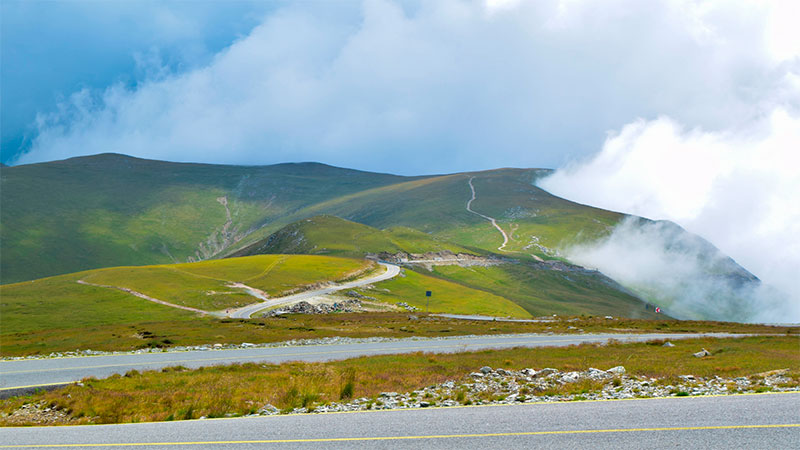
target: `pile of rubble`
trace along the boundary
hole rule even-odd
[[[28,403],[24,404],[18,409],[10,414],[0,413],[0,417],[6,426],[27,425],[34,423],[41,426],[67,424],[73,421],[69,414],[64,410],[49,406],[46,401],[41,401],[37,403]]]
[[[350,299],[330,304],[323,303],[317,304],[312,304],[305,301],[301,301],[290,306],[276,309],[269,311],[260,317],[273,317],[285,314],[327,314],[339,312],[356,312],[361,310],[362,304],[360,300],[354,299]]]
[[[526,369],[517,371],[493,368],[486,366],[459,381],[450,381],[407,393],[385,392],[374,398],[359,398],[346,403],[331,403],[310,409],[298,407],[289,413],[352,411],[371,409],[393,409],[484,404],[505,404],[545,402],[687,396],[717,395],[771,391],[800,391],[799,380],[791,378],[786,369],[757,374],[749,377],[725,378],[717,376],[705,378],[685,375],[669,379],[659,379],[627,375],[624,367],[620,366],[605,370],[591,368],[585,371],[573,371],[563,372],[550,368],[538,370]],[[267,405],[258,412],[267,415],[280,413],[273,405]]]

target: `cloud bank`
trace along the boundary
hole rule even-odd
[[[697,256],[714,253],[695,246],[685,246],[680,251],[670,248],[675,237],[655,225],[640,229],[625,222],[615,229],[611,237],[595,246],[570,249],[570,258],[599,269],[624,284],[657,286],[661,292],[680,292],[677,307],[685,317],[694,311],[708,317],[779,322],[800,321],[800,223],[800,115],[778,107],[769,116],[740,128],[716,132],[688,129],[665,117],[650,121],[640,120],[629,124],[608,138],[601,152],[589,160],[560,170],[539,184],[550,192],[579,202],[656,219],[669,219],[709,240],[766,283],[785,294],[766,289],[744,293],[716,278],[697,275],[717,272],[712,263]],[[737,299],[750,298],[753,309]]]
[[[786,74],[797,73],[797,63],[786,60],[794,48],[772,32],[778,29],[795,30],[769,3],[726,1],[714,2],[617,0],[603,3],[557,0],[529,2],[501,1],[454,1],[397,3],[386,0],[368,0],[343,6],[297,3],[281,7],[245,36],[214,56],[209,63],[183,71],[161,70],[146,63],[151,78],[135,83],[73,93],[56,111],[39,115],[32,147],[15,162],[26,163],[104,152],[117,152],[156,159],[249,164],[312,160],[359,168],[406,173],[430,173],[504,166],[558,166],[568,160],[593,153],[607,131],[638,117],[655,118],[662,114],[714,132],[765,114],[777,99],[785,99],[794,81]]]

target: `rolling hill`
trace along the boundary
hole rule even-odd
[[[248,255],[287,253],[362,258],[368,254],[425,253],[451,252],[505,260],[505,264],[482,268],[445,266],[413,268],[417,273],[509,299],[530,314],[608,314],[638,317],[649,314],[645,302],[671,306],[675,294],[650,285],[619,284],[601,273],[569,263],[565,250],[572,246],[597,242],[607,237],[629,216],[579,204],[552,195],[534,185],[537,179],[551,172],[544,169],[503,169],[432,176],[408,177],[338,168],[316,163],[281,164],[269,166],[231,166],[150,161],[114,154],[105,154],[45,163],[3,168],[0,174],[0,280],[3,284],[104,267],[180,263]],[[708,243],[672,224],[664,248],[673,248],[699,240],[700,256],[710,254],[716,262],[699,275],[734,281],[736,285],[756,285],[758,280]],[[638,218],[641,228],[652,222]]]
[[[255,167],[173,163],[139,159],[115,154],[104,154],[45,163],[3,168],[0,172],[0,203],[3,207],[0,229],[0,282],[8,283],[102,267],[183,262],[208,259],[218,255],[256,230],[274,223],[277,230],[283,218],[309,205],[372,188],[408,180],[404,177],[342,169],[315,163],[285,164]]]
[[[249,295],[247,290],[232,283],[242,283],[273,296],[293,291],[305,285],[348,278],[373,266],[369,261],[323,256],[299,255],[261,255],[249,257],[178,264],[98,269],[0,286],[0,315],[3,321],[2,334],[49,330],[61,328],[89,327],[121,323],[131,324],[159,320],[192,320],[198,313],[181,307],[211,312],[258,302],[259,298]],[[169,306],[146,300],[134,294],[140,294],[174,305]]]

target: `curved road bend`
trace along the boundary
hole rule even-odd
[[[5,390],[7,396],[17,394],[19,389],[45,385],[64,384],[90,376],[101,378],[117,373],[122,374],[130,370],[152,370],[170,366],[181,365],[192,368],[221,364],[252,362],[278,363],[290,361],[319,361],[338,360],[361,356],[419,352],[449,353],[487,349],[498,349],[520,347],[565,346],[584,343],[603,343],[611,339],[630,342],[657,339],[668,339],[672,340],[704,336],[719,337],[733,337],[742,335],[685,333],[679,334],[586,334],[564,335],[521,334],[517,335],[451,337],[440,339],[408,339],[380,342],[366,342],[317,345],[153,353],[107,355],[84,357],[0,361],[0,398]]]
[[[263,309],[294,302],[322,295],[329,294],[346,289],[350,289],[390,279],[396,276],[400,273],[400,268],[395,265],[379,262],[380,265],[386,268],[384,272],[364,278],[341,284],[336,284],[319,289],[306,291],[300,293],[282,297],[273,298],[262,302],[249,305],[230,312],[229,316],[233,318],[250,318],[251,315]]]
[[[0,448],[20,448],[53,445],[64,447],[140,446],[144,448],[203,448],[226,449],[282,448],[344,448],[373,449],[416,448],[433,449],[448,448],[471,449],[502,448],[607,448],[622,449],[661,448],[742,448],[784,449],[797,448],[800,441],[800,393],[788,393],[587,402],[545,403],[501,406],[469,407],[296,415],[112,425],[12,428],[0,429]]]

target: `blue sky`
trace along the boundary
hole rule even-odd
[[[690,126],[719,131],[768,115],[786,89],[785,70],[770,55],[769,10],[746,2],[717,2],[612,0],[601,4],[580,0],[516,1],[512,0],[409,2],[374,0],[343,2],[101,2],[10,1],[2,2],[2,160],[7,163],[27,163],[110,151],[157,159],[245,164],[311,160],[364,169],[414,174],[513,166],[557,167],[599,152],[606,135],[639,118],[651,120],[665,115]]]
[[[441,173],[502,167],[550,167],[559,169],[546,188],[572,200],[659,219],[670,219],[705,237],[762,278],[800,297],[795,275],[800,263],[800,176],[800,29],[796,25],[800,4],[793,0],[606,0],[480,0],[304,2],[156,1],[2,1],[0,92],[3,163],[25,164],[107,152],[164,160],[235,164],[268,164],[292,161],[316,161],[358,169],[405,174]]]
[[[247,33],[280,3],[233,1],[222,4],[218,2],[171,2],[139,1],[135,2],[3,0],[2,8],[0,85],[2,141],[0,159],[6,164],[29,147],[36,134],[35,122],[37,113],[45,114],[57,111],[60,103],[71,94],[82,89],[101,90],[116,83],[134,86],[148,77],[146,63],[155,59],[170,72],[185,71],[207,63],[213,55]]]

